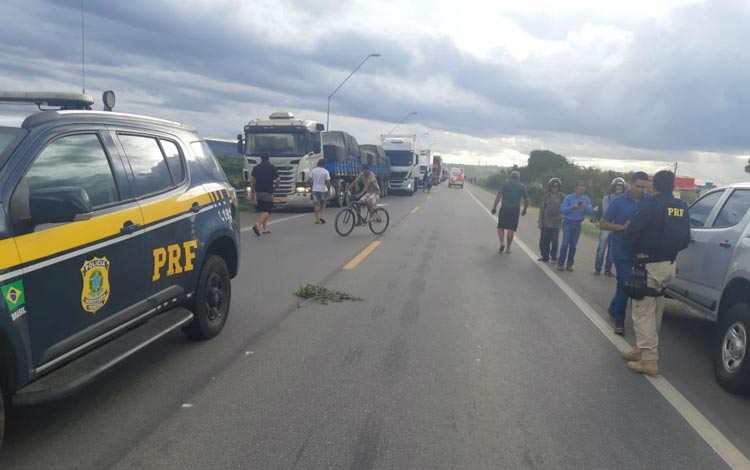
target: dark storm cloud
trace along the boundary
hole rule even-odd
[[[90,80],[161,96],[161,106],[200,112],[219,112],[228,102],[325,111],[327,94],[371,51],[384,56],[373,60],[336,96],[333,112],[373,120],[395,121],[412,109],[420,113],[414,119],[432,128],[484,137],[551,132],[581,134],[642,148],[728,151],[750,147],[743,114],[750,104],[749,77],[750,11],[737,2],[714,2],[677,9],[664,21],[643,20],[634,29],[618,66],[603,67],[585,55],[533,56],[521,62],[505,57],[491,60],[478,58],[463,51],[447,36],[408,36],[402,39],[335,23],[315,22],[316,17],[328,19],[337,3],[300,0],[293,6],[311,17],[309,38],[303,31],[286,41],[271,41],[262,33],[233,21],[235,11],[223,8],[200,12],[168,2],[138,0],[126,2],[86,2],[86,51]],[[0,7],[0,39],[4,45],[1,75],[19,80],[29,76],[78,85],[75,74],[80,55],[80,2],[56,0],[47,2],[9,2]],[[580,28],[581,20],[573,15],[559,19],[516,18],[531,33],[543,38],[564,38],[570,28]],[[465,102],[453,98],[454,92],[469,97]],[[417,97],[408,89],[424,89]],[[38,59],[49,59],[50,67]]]

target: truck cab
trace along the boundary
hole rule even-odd
[[[381,138],[383,148],[389,159],[391,168],[389,187],[390,191],[399,191],[404,192],[409,195],[413,195],[416,191],[420,177],[420,166],[419,162],[420,152],[420,147],[416,135],[382,135]]]
[[[315,121],[295,119],[293,113],[283,112],[271,113],[268,120],[251,120],[244,128],[244,134],[238,135],[238,149],[244,156],[243,178],[249,183],[253,168],[260,163],[260,156],[269,155],[271,163],[275,166],[279,174],[281,183],[274,194],[274,205],[284,207],[312,207],[310,177],[310,173],[316,166],[319,159],[323,157],[321,142],[321,133],[324,129],[324,125]]]

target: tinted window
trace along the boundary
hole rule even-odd
[[[121,135],[119,137],[135,177],[135,187],[136,197],[155,193],[168,189],[174,185],[165,159],[155,138],[139,136]]]
[[[735,190],[724,205],[717,217],[712,227],[731,227],[739,223],[745,215],[750,207],[750,190]]]
[[[190,144],[192,149],[198,158],[202,167],[215,179],[221,181],[226,181],[226,177],[219,163],[208,145],[205,141],[195,141]]]
[[[100,207],[119,201],[119,195],[109,161],[97,135],[92,134],[67,136],[56,140],[44,148],[24,177],[20,186],[25,186],[30,191],[46,188],[70,186],[83,188],[88,194],[93,207]]]
[[[178,184],[184,181],[185,175],[183,160],[182,160],[180,152],[176,144],[170,141],[160,140],[168,165],[170,171],[174,182]]]
[[[718,192],[711,193],[698,200],[691,206],[689,211],[691,227],[704,227],[709,216],[714,207],[723,194],[723,191],[716,191]]]

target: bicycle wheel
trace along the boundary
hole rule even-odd
[[[373,220],[369,222],[369,227],[372,232],[377,235],[381,234],[388,228],[389,224],[389,213],[383,208],[376,208],[374,211]]]
[[[356,214],[350,208],[346,208],[338,213],[335,220],[335,229],[337,233],[341,236],[346,236],[350,234],[354,228],[355,224]]]

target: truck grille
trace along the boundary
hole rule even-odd
[[[276,190],[274,194],[278,196],[284,196],[292,194],[295,192],[294,175],[295,167],[293,166],[276,166],[276,168],[280,178],[280,185]]]
[[[406,179],[408,172],[406,171],[401,171],[397,172],[391,172],[390,177],[391,179],[402,180]]]

